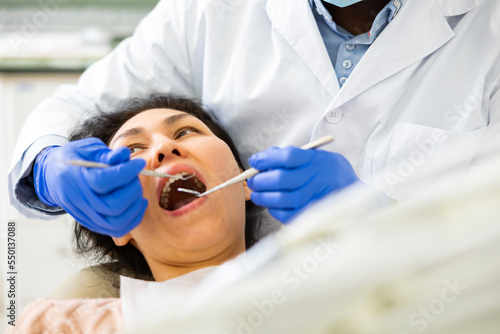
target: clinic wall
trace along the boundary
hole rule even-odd
[[[28,219],[18,213],[9,203],[7,188],[7,173],[10,166],[12,153],[20,130],[27,116],[39,102],[51,94],[58,85],[65,83],[76,83],[80,73],[27,73],[23,74],[9,73],[0,73],[0,155],[2,159],[0,165],[0,172],[2,176],[0,183],[0,224],[1,258],[0,262],[2,267],[0,288],[2,292],[0,302],[0,316],[2,320],[0,326],[0,332],[5,331],[6,321],[5,307],[7,301],[6,276],[6,261],[7,253],[6,240],[7,224],[9,220],[17,221],[16,238],[16,257],[18,277],[17,288],[17,300],[19,307],[17,314],[36,298],[48,297],[59,285],[85,265],[74,256],[70,240],[73,222],[70,217],[64,216],[55,220],[47,221],[36,219]]]

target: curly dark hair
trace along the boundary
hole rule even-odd
[[[212,111],[207,108],[198,100],[173,95],[153,94],[147,99],[137,98],[127,99],[111,112],[106,112],[99,111],[83,121],[72,130],[69,136],[70,141],[91,137],[99,138],[108,145],[114,135],[125,122],[136,115],[146,110],[164,108],[182,111],[199,119],[219,138],[229,146],[239,167],[244,169],[236,147],[229,135],[220,124]],[[93,232],[76,222],[74,229],[74,238],[76,250],[80,255],[92,256],[109,271],[132,277],[153,280],[151,271],[142,253],[130,243],[124,246],[116,246],[111,237]],[[246,201],[245,241],[247,249],[256,243],[261,222],[263,208],[256,206],[252,201]],[[115,282],[115,286],[119,284]]]

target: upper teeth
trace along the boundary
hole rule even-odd
[[[160,202],[163,207],[167,207],[168,205],[169,199],[169,195],[171,190],[170,185],[174,182],[184,177],[189,176],[193,176],[195,175],[187,172],[181,172],[172,177],[167,180],[163,187],[160,199]],[[196,183],[197,184],[201,184],[195,177],[194,179]]]
[[[168,197],[168,194],[171,189],[170,190],[170,185],[174,182],[186,176],[193,175],[190,173],[186,172],[182,172],[180,173],[173,176],[173,177],[168,179],[164,186],[162,190],[162,201],[164,196]],[[197,181],[199,182],[196,178],[195,181]]]

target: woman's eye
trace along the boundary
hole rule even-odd
[[[129,145],[127,146],[129,149],[132,155],[133,154],[139,152],[144,149],[146,148],[142,145],[132,144],[134,145]]]
[[[199,133],[200,131],[195,128],[191,127],[185,127],[187,128],[183,128],[179,130],[178,130],[175,136],[176,139],[180,138],[186,135],[194,132]]]

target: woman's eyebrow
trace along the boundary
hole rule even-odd
[[[190,114],[184,113],[179,113],[181,114],[176,114],[168,117],[164,120],[165,124],[170,125],[174,124],[178,122],[182,119],[186,117],[192,116]]]
[[[128,129],[116,137],[112,142],[116,142],[119,138],[120,139],[132,136],[139,135],[145,132],[144,128],[142,127],[134,127],[129,129]],[[182,113],[180,114],[176,114],[168,117],[164,119],[164,123],[168,125],[170,125],[174,124],[178,122],[183,118],[191,116],[191,115],[186,113]]]
[[[142,127],[136,127],[128,129],[119,135],[115,138],[114,138],[113,142],[115,142],[120,139],[128,137],[142,134],[144,132],[144,128]]]

